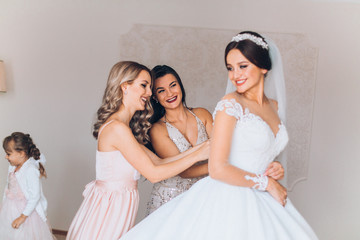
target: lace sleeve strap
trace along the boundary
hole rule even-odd
[[[234,99],[223,99],[217,103],[217,105],[213,113],[213,119],[215,119],[216,114],[221,111],[225,111],[225,113],[236,118],[238,120],[240,120],[243,114],[243,110],[241,105]]]

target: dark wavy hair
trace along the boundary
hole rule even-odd
[[[155,123],[161,118],[165,115],[165,109],[160,103],[156,101],[154,97],[156,96],[155,81],[160,78],[168,74],[170,74],[174,76],[177,80],[181,89],[182,93],[182,98],[181,100],[184,106],[187,107],[186,102],[186,94],[180,77],[176,71],[171,67],[166,65],[156,65],[151,71],[153,82],[152,89],[152,93],[153,97],[152,97],[150,102],[154,111],[153,115],[150,119],[151,124]]]
[[[21,132],[15,132],[8,136],[3,140],[3,149],[4,149],[6,153],[8,153],[12,151],[20,152],[24,152],[28,158],[32,157],[36,160],[40,160],[40,151],[33,142],[33,141],[29,134],[25,134]],[[39,164],[39,168],[40,174],[43,177],[47,177],[46,172],[42,164],[40,162]],[[10,143],[13,142],[14,144],[13,149],[11,148]]]
[[[246,39],[238,42],[234,41],[230,42],[226,47],[225,52],[225,65],[227,65],[227,61],[226,59],[229,52],[234,49],[238,49],[249,61],[258,67],[263,69],[270,70],[271,70],[272,65],[269,53],[269,50],[265,49],[258,45],[254,42],[250,40]],[[238,33],[241,34],[250,34],[263,39],[264,42],[266,43],[265,39],[259,34],[255,32],[249,31],[245,31]]]

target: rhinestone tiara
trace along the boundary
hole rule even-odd
[[[238,34],[234,37],[233,37],[231,42],[238,42],[244,40],[249,40],[262,47],[263,48],[268,50],[268,44],[261,38],[248,33],[244,33],[242,34]]]

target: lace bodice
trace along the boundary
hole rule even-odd
[[[10,172],[8,178],[8,185],[5,191],[6,197],[10,199],[14,199],[19,200],[25,199],[25,197],[18,183],[14,172]]]
[[[194,178],[182,178],[179,176],[174,177],[170,178],[154,184],[151,195],[151,199],[148,203],[147,210],[147,214],[149,214],[165,203],[187,190],[196,182],[202,177]],[[193,146],[189,142],[181,133],[176,127],[165,121],[165,122],[169,136],[175,144],[180,152],[184,152]],[[204,125],[200,119],[191,111],[189,110],[190,113],[193,114],[197,122],[198,135],[196,145],[197,145],[209,139]]]
[[[228,100],[227,99],[219,101],[213,114],[213,118],[215,119],[216,114],[221,111],[225,111],[229,115],[235,117],[237,121],[234,131],[231,149],[230,148],[229,163],[246,171],[258,174],[262,174],[266,169],[267,167],[285,147],[288,141],[288,136],[284,123],[279,124],[279,129],[275,136],[268,124],[260,117],[250,112],[248,108],[243,109],[241,105],[233,99]]]

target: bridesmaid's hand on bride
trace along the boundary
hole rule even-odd
[[[200,144],[193,147],[196,152],[198,161],[208,160],[207,159],[209,158],[210,148],[210,140],[208,140]]]
[[[266,176],[271,177],[276,180],[280,180],[283,179],[284,175],[284,169],[280,162],[275,161],[270,163],[264,174]]]
[[[273,178],[269,177],[268,180],[268,184],[266,189],[272,196],[277,201],[283,206],[287,205],[286,204],[287,194],[287,189],[275,180]]]

